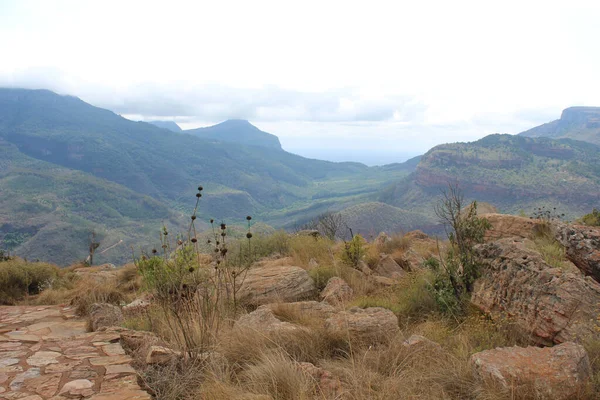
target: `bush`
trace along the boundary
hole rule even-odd
[[[594,208],[592,212],[583,216],[579,221],[581,223],[588,226],[600,226],[600,210]]]
[[[352,239],[348,242],[345,242],[341,257],[342,262],[348,266],[355,268],[357,267],[359,262],[360,262],[365,254],[365,248],[366,240],[359,235],[354,235]]]
[[[6,261],[0,262],[0,304],[11,305],[24,298],[25,296],[38,294],[45,288],[50,286],[59,277],[59,270],[56,266],[44,263],[30,263],[18,258],[14,258]]]

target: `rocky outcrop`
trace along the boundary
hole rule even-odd
[[[314,301],[306,301],[302,302],[282,303],[275,303],[263,305],[251,312],[240,317],[235,323],[235,327],[242,329],[249,329],[265,333],[276,333],[298,331],[296,330],[305,328],[298,322],[303,322],[309,325],[323,325],[326,319],[334,315],[336,311],[331,305]]]
[[[556,239],[565,247],[567,258],[581,270],[586,275],[590,276],[599,283],[600,281],[600,227],[594,227],[579,225],[572,225],[560,224],[555,228],[556,234]]]
[[[487,241],[513,237],[526,238],[530,238],[533,233],[534,227],[538,224],[537,220],[524,217],[509,215],[491,213],[493,214],[487,214],[483,217],[491,224],[491,228],[486,233],[485,237]]]
[[[374,307],[363,309],[357,307],[353,307],[347,311],[339,312],[328,319],[325,323],[325,328],[330,334],[345,337],[349,336],[365,344],[374,344],[386,341],[399,332],[398,319],[392,311],[379,307]]]
[[[133,316],[145,313],[151,306],[152,297],[150,295],[146,295],[146,296],[136,299],[130,303],[122,307],[123,314],[129,316]]]
[[[238,293],[238,297],[241,302],[251,305],[261,305],[278,301],[289,302],[313,298],[317,295],[317,290],[313,280],[304,269],[294,266],[273,266],[267,265],[254,267],[249,270],[244,280]]]
[[[471,300],[473,304],[496,320],[511,320],[534,344],[549,345],[571,341],[580,341],[591,337],[600,339],[600,331],[597,326],[600,315],[600,285],[591,279],[572,273],[566,273],[559,269],[550,267],[538,253],[523,247],[518,239],[502,239],[502,240],[477,246],[476,250],[481,264],[481,277],[475,282]]]
[[[471,359],[475,376],[486,383],[509,389],[514,393],[531,393],[531,398],[558,399],[571,399],[582,393],[590,375],[590,365],[587,353],[583,347],[577,344],[569,342],[550,348],[529,347],[525,348],[515,347],[493,349],[474,354]]]
[[[353,290],[342,278],[336,277],[331,277],[328,282],[326,286],[320,294],[320,298],[325,302],[332,305],[335,305],[349,301],[353,295]]]
[[[167,347],[152,345],[148,350],[145,360],[146,364],[153,365],[167,365],[178,359],[182,357],[182,353],[174,350]]]
[[[291,323],[279,320],[269,306],[263,305],[252,312],[242,316],[235,323],[235,328],[252,330],[264,333],[271,333],[292,332],[298,330],[298,326]]]
[[[402,277],[406,275],[406,271],[389,255],[382,255],[377,265],[372,271],[377,275],[392,279],[397,279]]]
[[[96,303],[91,306],[90,311],[90,326],[93,331],[97,331],[101,328],[113,326],[118,326],[122,324],[123,320],[123,314],[120,307],[111,304],[101,303]]]

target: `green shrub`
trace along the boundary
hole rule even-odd
[[[583,216],[579,221],[580,222],[585,225],[592,226],[600,226],[600,210],[594,208],[592,212]]]
[[[30,263],[18,258],[14,258],[6,261],[0,262],[0,304],[11,305],[22,299],[28,295],[33,295],[37,294],[46,287],[50,287],[58,278],[59,274],[59,270],[56,266],[44,263]]]
[[[358,264],[362,259],[366,252],[365,247],[366,241],[362,236],[358,235],[354,235],[352,239],[348,242],[345,242],[343,250],[341,254],[341,259],[343,263],[354,268],[358,267]]]

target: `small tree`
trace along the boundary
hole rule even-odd
[[[464,197],[457,184],[449,184],[447,189],[442,192],[442,199],[435,208],[436,214],[445,228],[450,245],[444,257],[440,256],[442,273],[439,278],[447,282],[439,281],[433,286],[437,286],[436,291],[438,295],[446,294],[450,289],[454,297],[452,302],[456,305],[460,304],[463,295],[472,291],[474,282],[480,274],[474,250],[475,244],[482,243],[486,232],[491,226],[486,219],[477,217],[477,201],[465,208]]]

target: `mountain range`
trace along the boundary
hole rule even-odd
[[[326,211],[340,211],[354,231],[369,235],[381,230],[395,231],[419,228],[434,232],[437,222],[432,210],[441,190],[451,181],[458,181],[468,198],[488,201],[505,211],[523,210],[527,212],[542,204],[551,203],[570,217],[576,217],[596,206],[600,193],[600,148],[593,144],[598,140],[597,109],[573,108],[565,110],[561,119],[517,135],[492,135],[475,142],[438,145],[424,155],[405,162],[376,167],[350,162],[337,163],[306,158],[284,151],[278,138],[242,120],[230,120],[211,127],[183,131],[172,121],[135,122],[71,96],[62,96],[46,90],[0,89],[0,247],[24,256],[51,261],[64,265],[85,258],[92,231],[100,243],[95,261],[121,263],[131,259],[131,247],[150,246],[159,242],[160,228],[163,224],[176,232],[185,232],[198,184],[204,187],[200,208],[201,227],[206,229],[209,218],[242,224],[246,215],[252,215],[255,221],[278,228],[293,228]]]

